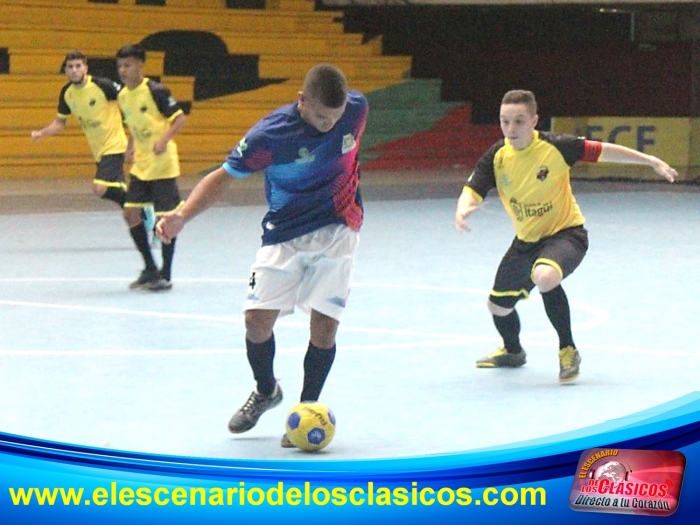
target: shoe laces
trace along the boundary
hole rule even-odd
[[[246,413],[252,413],[256,411],[257,406],[259,402],[263,400],[264,396],[256,391],[253,391],[246,402],[241,409],[241,412]]]
[[[576,350],[573,347],[569,346],[560,350],[560,359],[561,363],[564,368],[569,368],[573,363],[574,358]]]

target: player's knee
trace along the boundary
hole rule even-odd
[[[97,184],[93,184],[92,188],[93,194],[99,197],[103,197],[107,191],[107,187],[102,185]]]
[[[272,332],[274,324],[274,318],[270,318],[266,311],[254,310],[247,310],[244,315],[246,332],[246,339],[254,343],[261,343],[269,340],[272,336]]]
[[[533,270],[532,275],[532,279],[540,292],[541,293],[545,293],[555,288],[560,284],[562,279],[560,273],[552,266],[545,264],[538,264]]]
[[[339,324],[337,320],[333,318],[316,311],[313,311],[311,316],[310,331],[310,340],[313,345],[318,348],[330,348],[334,346],[337,331]]]
[[[138,225],[142,220],[141,212],[140,208],[132,208],[124,207],[122,213],[124,218],[130,229]]]
[[[494,303],[489,299],[487,302],[487,306],[491,314],[498,317],[503,317],[509,315],[513,310],[513,308],[508,308],[500,306]]]
[[[312,331],[310,338],[310,341],[313,346],[317,348],[324,349],[332,348],[335,344],[335,331],[328,330],[326,331]]]

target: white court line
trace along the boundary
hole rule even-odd
[[[154,350],[150,349],[136,350],[117,350],[113,349],[101,350],[97,349],[89,350],[0,350],[0,356],[27,357],[62,357],[95,356],[99,357],[116,356],[191,356],[214,355],[243,355],[247,352],[245,348],[236,348],[234,349],[194,349],[172,350]],[[407,343],[363,345],[342,345],[342,351],[375,350],[421,348],[419,349],[453,346],[472,343],[483,342],[482,339],[492,342],[496,338],[475,338],[467,341],[463,339],[442,341],[415,341]],[[297,347],[277,347],[276,354],[284,354],[305,353],[307,348]]]
[[[242,322],[244,316],[219,316],[199,314],[181,313],[143,310],[132,310],[120,308],[91,306],[55,303],[45,303],[9,300],[0,300],[0,305],[41,309],[49,309],[80,312],[89,312],[169,319],[182,319],[223,323]],[[421,337],[444,339],[462,338],[461,334],[442,334],[412,330],[400,330],[380,328],[352,327],[343,325],[342,330],[347,332]],[[607,312],[588,305],[578,305],[581,309],[588,310],[593,316],[587,321],[573,326],[575,330],[589,329],[599,325],[608,320]],[[295,328],[308,328],[308,322],[287,321],[283,319],[278,320],[279,325]],[[533,338],[551,336],[551,329],[523,333],[522,338]]]
[[[15,357],[94,357],[139,356],[164,357],[181,356],[244,355],[246,350],[242,348],[235,349],[194,349],[172,350],[109,350],[0,350],[0,356]],[[342,345],[342,352],[355,351],[403,349],[418,348],[422,350],[453,346],[465,346],[484,343],[494,343],[498,344],[501,340],[496,336],[491,337],[463,338],[453,340],[435,341],[422,341],[407,343],[364,345]],[[700,359],[700,353],[692,351],[659,349],[649,349],[630,347],[595,345],[587,345],[581,349],[585,354],[592,350],[601,351],[607,353],[615,353],[656,356],[676,356]],[[288,348],[277,348],[276,352],[282,354],[304,353],[307,349],[299,347]],[[526,346],[552,349],[552,343],[536,342],[529,341]]]
[[[399,329],[356,327],[342,325],[341,330],[345,332],[425,338],[433,341],[424,340],[407,343],[356,346],[344,345],[343,349],[377,349],[449,346],[501,341],[496,334],[492,336],[469,336],[462,334],[449,334]],[[0,305],[28,308],[136,316],[169,319],[179,319],[223,323],[243,323],[243,316],[223,316],[155,311],[56,303],[47,303],[11,300],[0,300]],[[234,353],[242,352],[242,349],[225,350],[205,350],[179,351],[153,350],[131,351],[133,350],[43,351],[0,350],[0,355],[93,355],[92,351],[101,355],[172,355]],[[362,282],[353,284],[354,287],[424,290],[485,295],[489,292],[478,289],[425,285]],[[572,326],[576,331],[591,329],[608,321],[609,315],[607,311],[584,303],[572,302],[571,304],[588,313],[590,319]],[[128,279],[112,278],[0,278],[0,282],[70,282],[83,281],[98,282],[128,281]],[[178,281],[246,284],[248,279],[214,278],[185,278]],[[553,337],[551,329],[523,333],[522,338],[533,345],[533,339]],[[294,328],[308,329],[308,323],[283,319],[276,324]]]

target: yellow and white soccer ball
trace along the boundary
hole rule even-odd
[[[323,449],[332,441],[336,430],[336,420],[334,414],[326,404],[318,402],[302,402],[294,406],[287,415],[286,424],[287,437],[294,446],[304,451],[313,452]]]

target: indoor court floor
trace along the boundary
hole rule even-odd
[[[235,182],[225,200],[189,224],[178,239],[171,292],[129,291],[128,284],[138,275],[142,265],[117,208],[90,195],[90,180],[20,182],[2,179],[0,187],[0,431],[94,447],[183,456],[256,459],[368,459],[424,456],[504,446],[585,429],[601,423],[620,421],[700,389],[700,354],[697,344],[700,250],[700,187],[679,184],[574,182],[578,200],[586,217],[591,246],[585,261],[564,285],[572,306],[575,339],[583,357],[580,380],[564,387],[558,383],[557,341],[536,292],[519,306],[528,364],[518,370],[477,370],[475,360],[500,345],[485,304],[497,264],[513,237],[512,227],[494,192],[471,221],[473,232],[459,234],[453,227],[453,213],[465,173],[442,175],[408,172],[391,176],[364,174],[365,217],[348,308],[340,325],[337,357],[322,398],[334,411],[339,425],[333,444],[314,456],[278,447],[286,412],[298,400],[309,319],[302,311],[280,319],[275,332],[278,348],[275,368],[285,394],[283,405],[264,415],[255,429],[238,437],[227,433],[227,421],[249,396],[254,384],[245,358],[242,307],[250,264],[259,245],[260,225],[264,210],[260,180]],[[183,178],[183,194],[196,181]]]

